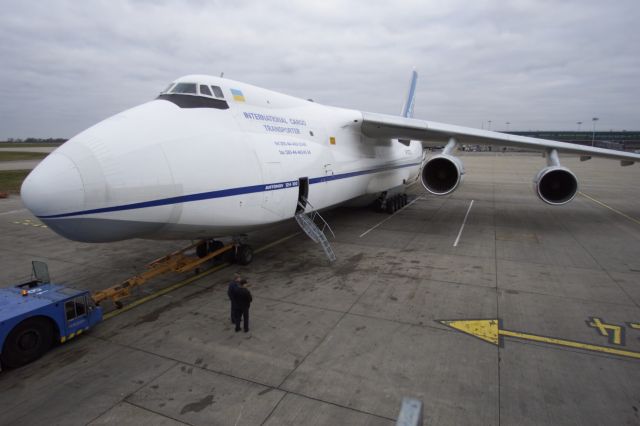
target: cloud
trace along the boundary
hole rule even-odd
[[[498,129],[509,120],[512,129],[573,129],[577,122],[599,116],[599,128],[640,129],[640,89],[636,79],[640,66],[640,33],[634,20],[640,10],[640,3],[625,0],[610,4],[595,1],[485,0],[469,2],[404,1],[396,4],[381,1],[319,2],[266,1],[260,2],[107,0],[87,2],[56,0],[44,3],[29,0],[4,4],[0,22],[0,81],[0,137],[68,137],[115,113],[153,98],[167,83],[181,75],[199,73],[218,75],[223,70],[227,77],[332,105],[393,114],[401,109],[411,68],[416,67],[421,74],[415,113],[420,118],[478,127],[490,119]]]

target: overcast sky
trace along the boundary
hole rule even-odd
[[[591,117],[599,117],[597,129],[640,130],[640,0],[570,0],[382,1],[260,1],[50,0],[0,0],[0,138],[69,137],[113,114],[154,98],[170,81],[182,75],[197,73],[218,75],[223,71],[227,77],[327,104],[375,112],[397,114],[401,109],[412,67],[420,72],[415,117],[475,127],[491,125],[491,129],[504,130],[508,121],[512,130],[547,129],[577,129],[576,121],[583,121],[582,129],[591,129]]]

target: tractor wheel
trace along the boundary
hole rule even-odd
[[[53,342],[53,330],[51,324],[46,320],[42,318],[30,318],[23,321],[13,328],[5,340],[1,357],[3,366],[10,368],[16,368],[32,362],[42,356],[51,346]]]

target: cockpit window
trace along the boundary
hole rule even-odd
[[[204,85],[200,85],[200,94],[206,95],[208,96],[212,96],[212,94],[208,86]]]
[[[213,92],[217,98],[224,99],[224,96],[222,91],[220,87],[211,85]]]
[[[171,83],[157,98],[171,102],[181,108],[208,108],[224,110],[229,109],[229,105],[224,99],[223,93],[220,87],[197,83],[183,82]]]
[[[197,94],[197,87],[196,83],[178,83],[171,89],[170,93],[183,94]]]

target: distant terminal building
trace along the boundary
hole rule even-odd
[[[640,149],[640,131],[607,131],[595,132],[595,139],[592,131],[582,131],[580,132],[574,131],[514,131],[508,133],[516,135],[567,142],[591,146],[593,139],[595,146],[603,148],[623,150],[636,150]]]

